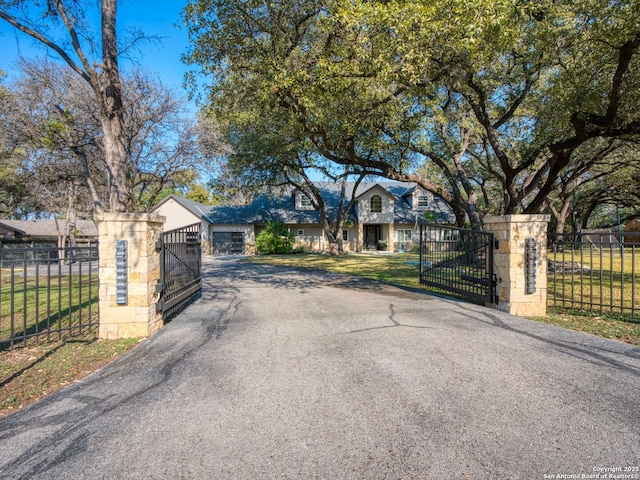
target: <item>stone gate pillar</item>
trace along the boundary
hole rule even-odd
[[[165,217],[156,214],[140,213],[105,213],[98,215],[99,255],[99,338],[109,339],[150,336],[162,326],[162,316],[156,312],[157,293],[156,286],[160,278],[160,254],[156,249],[156,243],[160,238]],[[121,259],[118,264],[116,256]]]
[[[493,233],[498,244],[494,254],[494,272],[497,278],[498,309],[515,315],[526,316],[546,316],[547,288],[547,227],[550,217],[546,215],[507,215],[505,216],[487,216],[483,218],[485,230]],[[527,239],[534,239],[528,241],[529,245],[535,247],[535,262],[531,253],[527,259]]]

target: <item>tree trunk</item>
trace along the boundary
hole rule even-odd
[[[338,220],[336,225],[332,225],[328,220],[323,221],[323,230],[327,238],[329,245],[329,253],[331,256],[335,256],[344,254],[344,249],[341,232],[342,227],[342,223]]]
[[[344,254],[343,246],[341,237],[337,237],[333,235],[327,236],[329,243],[329,252],[331,256],[336,256]]]
[[[132,204],[127,182],[127,157],[124,136],[124,125],[122,92],[118,64],[118,53],[116,31],[116,8],[117,0],[102,0],[102,46],[103,68],[99,100],[101,104],[101,122],[104,134],[103,141],[109,184],[109,193],[110,211],[115,212],[128,212]]]
[[[128,182],[127,152],[124,134],[124,124],[122,88],[118,66],[118,53],[116,23],[117,0],[101,0],[102,62],[91,62],[81,45],[81,38],[89,33],[85,31],[79,31],[78,28],[83,22],[77,18],[85,13],[81,8],[68,11],[63,0],[45,2],[47,9],[46,14],[51,15],[57,11],[57,17],[69,33],[68,43],[57,43],[44,33],[32,29],[27,22],[20,20],[4,11],[0,11],[0,17],[27,35],[41,42],[54,51],[82,78],[91,85],[99,108],[101,125],[103,129],[103,141],[109,191],[109,207],[112,212],[125,212],[130,210],[132,203]],[[1,2],[10,4],[23,2]],[[74,0],[74,4],[82,3]]]
[[[557,210],[551,201],[547,201],[547,204],[552,215],[555,220],[555,227],[554,232],[557,234],[563,234],[566,226],[566,221],[570,212],[570,208],[572,204],[572,198],[565,198],[562,203],[560,210]]]
[[[128,192],[127,183],[126,153],[122,139],[122,122],[108,118],[103,118],[102,122],[104,133],[103,141],[109,186],[109,206],[111,212],[126,212],[130,210],[131,202],[131,198]]]
[[[482,221],[477,210],[476,211],[475,205],[471,205],[471,210],[468,214],[472,230],[481,231],[482,229]]]
[[[451,203],[449,204],[453,211],[455,216],[456,222],[456,226],[460,228],[464,228],[466,221],[466,213],[462,206],[458,203]]]
[[[77,221],[77,211],[75,205],[77,198],[77,187],[75,181],[70,187],[71,193],[70,191],[68,201],[67,216],[65,230],[66,235],[68,239],[68,247],[75,247],[77,243],[76,241]]]

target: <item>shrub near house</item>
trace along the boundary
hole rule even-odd
[[[289,231],[284,222],[278,221],[274,221],[267,223],[264,229],[260,232],[256,238],[256,247],[259,254],[288,254],[293,252],[293,247],[295,240],[294,235]]]

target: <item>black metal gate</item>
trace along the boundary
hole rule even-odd
[[[160,295],[157,305],[158,311],[162,311],[163,318],[167,319],[178,313],[190,303],[201,291],[201,257],[200,222],[192,225],[169,231],[163,233],[158,243],[158,249],[160,250],[161,276],[157,289]]]
[[[496,280],[493,270],[493,253],[494,237],[492,233],[431,224],[421,225],[420,232],[420,284],[462,296],[477,301],[489,303],[497,303],[496,292]]]

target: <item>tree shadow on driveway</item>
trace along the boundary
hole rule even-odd
[[[625,370],[635,376],[640,377],[640,348],[624,343],[574,331],[518,317],[487,307],[467,302],[435,293],[389,284],[375,280],[322,270],[278,266],[238,261],[243,257],[208,257],[203,264],[203,280],[204,284],[203,301],[231,294],[237,294],[241,288],[270,288],[296,290],[304,293],[313,289],[329,287],[365,292],[411,300],[435,302],[434,311],[448,310],[451,315],[465,317],[474,322],[481,322],[489,326],[505,330],[543,342],[549,346],[566,354],[586,360],[595,365],[606,364],[614,368]],[[392,324],[383,328],[403,326]]]
[[[426,301],[433,301],[439,298],[455,302],[460,301],[434,293],[403,286],[389,284],[381,281],[358,277],[347,274],[315,269],[297,268],[245,262],[240,261],[240,257],[208,257],[203,264],[203,282],[207,289],[218,289],[221,293],[239,292],[238,284],[245,288],[268,288],[298,290],[304,293],[315,288],[329,287],[370,292],[383,295]]]

